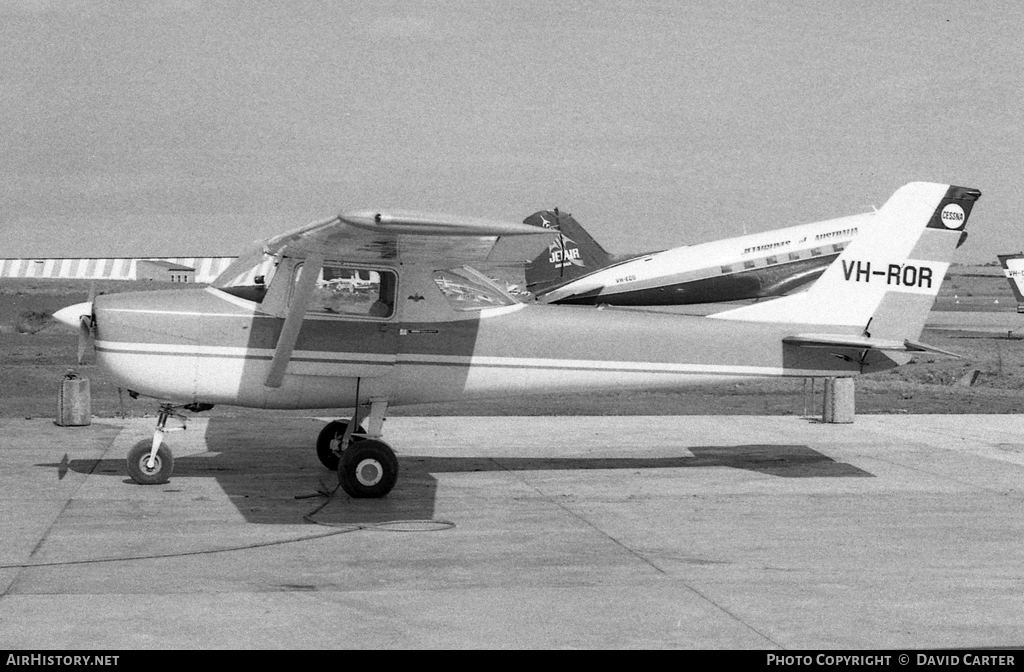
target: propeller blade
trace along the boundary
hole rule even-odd
[[[58,321],[78,329],[79,333],[78,354],[78,364],[82,363],[84,359],[86,350],[92,345],[94,333],[93,306],[91,301],[68,306],[55,312],[52,316]]]
[[[83,363],[86,352],[92,344],[93,338],[92,328],[93,322],[91,315],[81,315],[79,323],[79,329],[78,350],[77,361],[80,366]]]

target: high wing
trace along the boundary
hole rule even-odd
[[[264,241],[264,252],[274,257],[283,253],[295,256],[316,255],[359,262],[395,264],[429,263],[438,267],[467,264],[508,265],[526,263],[548,245],[558,232],[516,222],[505,222],[474,218],[403,211],[358,210],[345,212],[331,219],[302,226]]]

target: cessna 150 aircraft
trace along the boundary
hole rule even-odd
[[[383,419],[390,405],[486,397],[514,399],[526,394],[590,390],[669,389],[748,378],[849,376],[891,368],[910,361],[911,353],[936,349],[916,343],[979,191],[944,184],[912,183],[899,189],[823,275],[805,292],[701,317],[575,306],[523,304],[466,264],[525,263],[558,233],[523,224],[399,212],[353,211],[270,238],[229,267],[211,287],[104,295],[58,312],[58,320],[79,325],[81,337],[94,339],[97,361],[121,386],[161,402],[154,439],[141,442],[128,453],[128,472],[140,484],[162,483],[172,475],[173,457],[164,440],[168,419],[221,404],[280,409],[355,408],[352,418],[328,423],[315,445],[322,464],[337,471],[341,487],[353,497],[384,497],[395,485],[400,465],[393,451],[381,440]],[[371,281],[374,292],[334,292],[333,278],[351,277],[355,270]]]
[[[557,209],[534,213],[524,223],[556,229],[560,235],[526,267],[527,289],[544,303],[637,306],[678,305],[721,302],[781,296],[816,279],[865,225],[874,220],[874,213],[867,213],[649,253],[617,257],[606,252],[572,216]]]

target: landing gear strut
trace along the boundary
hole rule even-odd
[[[157,426],[152,439],[140,441],[129,450],[127,458],[127,470],[132,479],[140,484],[147,485],[161,484],[168,481],[173,471],[174,461],[170,448],[163,441],[164,434],[173,431],[184,431],[187,419],[185,415],[177,412],[178,407],[170,404],[162,404],[158,415]],[[181,427],[166,428],[167,420],[172,417],[181,422]]]
[[[367,419],[368,431],[362,431],[360,408],[357,402],[355,413],[350,421],[334,421],[325,426],[317,439],[317,453],[320,460],[326,467],[337,471],[340,487],[352,498],[380,498],[388,494],[397,482],[399,463],[392,449],[380,437],[388,402],[374,399],[370,404],[370,413]]]

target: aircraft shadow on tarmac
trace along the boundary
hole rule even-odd
[[[127,488],[147,488],[163,493],[187,492],[180,487],[180,478],[213,477],[248,522],[266,524],[292,524],[303,521],[303,515],[325,503],[317,494],[330,492],[337,484],[336,476],[321,466],[312,449],[320,426],[309,423],[283,423],[280,433],[268,438],[264,431],[233,420],[210,419],[205,438],[209,453],[177,457],[171,481],[161,486],[138,486],[127,477],[123,456],[98,459],[74,459],[35,466],[54,469],[60,479],[69,471],[120,478]],[[870,477],[874,475],[847,463],[839,462],[807,446],[758,444],[729,446],[680,446],[680,452],[689,451],[688,455],[665,457],[443,457],[398,454],[401,472],[397,486],[384,500],[352,500],[339,489],[314,518],[319,522],[344,525],[376,524],[398,520],[430,520],[434,518],[437,483],[436,475],[445,473],[616,470],[729,467],[785,478],[839,478]]]

